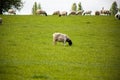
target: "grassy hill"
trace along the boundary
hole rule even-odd
[[[115,19],[113,16],[69,16],[65,17],[51,16],[19,16],[15,15],[17,16],[1,16],[3,19],[3,24],[0,25],[0,80],[118,80],[120,79],[119,74],[120,76],[120,43],[119,45],[120,39],[120,21]],[[61,32],[69,35],[69,36],[73,42],[73,44],[71,47],[67,45],[65,46],[64,47],[62,43],[59,43],[55,46],[53,46],[52,39],[52,34],[55,32]]]

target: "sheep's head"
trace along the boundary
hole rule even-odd
[[[120,20],[120,14],[117,14],[115,15],[116,19]]]
[[[69,39],[67,39],[66,42],[68,42],[69,46],[71,46],[72,45],[72,41]]]

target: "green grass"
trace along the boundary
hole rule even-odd
[[[118,80],[120,79],[119,74],[120,76],[120,43],[119,45],[120,39],[120,21],[115,19],[114,16],[69,16],[65,17],[51,16],[19,16],[15,15],[17,16],[0,16],[3,18],[3,22],[0,26],[0,80]],[[71,39],[72,39],[73,43],[71,47],[67,45],[65,46],[64,47],[62,43],[59,43],[55,46],[53,46],[52,39],[52,34],[55,32],[60,32],[68,34]]]

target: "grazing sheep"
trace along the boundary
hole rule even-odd
[[[80,10],[76,12],[76,15],[82,15],[84,11],[85,10]]]
[[[37,14],[41,14],[47,16],[47,13],[44,11],[40,9],[39,8],[36,12]]]
[[[101,12],[97,11],[96,10],[95,15],[100,15],[100,13]]]
[[[71,11],[69,15],[76,15],[76,11]]]
[[[100,12],[101,14],[106,15],[111,15],[111,12],[108,10],[104,10],[104,6]]]
[[[85,14],[90,15],[91,15],[92,11],[86,11],[86,13],[85,11],[83,15],[87,15]]]
[[[116,15],[115,13],[115,18],[119,20],[120,20],[120,13],[119,11]]]
[[[53,15],[59,15],[60,13],[60,11],[57,11],[53,12]]]
[[[53,41],[54,45],[58,42],[63,42],[64,46],[67,41],[70,47],[72,45],[72,41],[70,39],[66,34],[58,33],[54,33],[53,36]]]
[[[63,16],[67,16],[67,12],[65,11],[64,11],[60,13],[59,16],[59,17]]]
[[[8,12],[10,14],[14,14],[15,15],[16,14],[15,10],[11,9],[9,9]]]
[[[101,10],[101,14],[106,15],[111,15],[111,12],[108,10]]]
[[[0,24],[2,24],[2,18],[0,18]]]

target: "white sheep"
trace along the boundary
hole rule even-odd
[[[120,20],[120,12],[118,12],[115,16],[116,19]]]
[[[55,11],[55,13],[54,11],[52,15],[59,15],[60,13],[60,11]]]
[[[82,14],[85,15],[88,14],[86,15],[91,15],[92,11],[87,11]]]
[[[82,15],[84,11],[85,10],[80,10],[76,12],[76,15]]]
[[[64,45],[67,45],[65,44],[67,41],[70,47],[72,45],[72,41],[71,40],[66,34],[60,33],[54,33],[53,36],[53,41],[54,45],[58,42],[63,42]]]
[[[47,15],[46,11],[39,9],[37,9],[36,12],[36,14],[41,14],[47,16]]]
[[[2,24],[2,18],[0,18],[0,24]]]
[[[67,16],[67,11],[62,11],[61,13],[60,11],[59,17],[63,16]]]
[[[8,12],[10,14],[16,14],[15,10],[11,9],[9,9]]]

